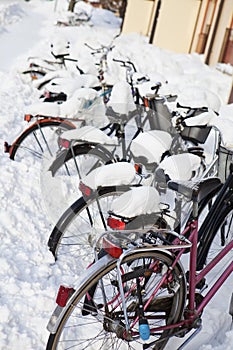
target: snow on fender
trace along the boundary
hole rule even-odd
[[[135,178],[136,172],[134,167],[131,163],[125,162],[118,162],[120,163],[109,164],[95,169],[90,173],[82,179],[82,183],[94,190],[102,186],[113,186],[128,185],[132,183]]]

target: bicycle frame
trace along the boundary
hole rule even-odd
[[[118,162],[119,160],[124,161],[132,161],[132,156],[130,153],[130,149],[132,141],[142,132],[144,126],[148,120],[148,116],[146,116],[143,121],[136,120],[137,128],[134,134],[126,145],[125,133],[125,129],[126,123],[114,123],[110,127],[110,131],[108,135],[112,134],[115,130],[116,135],[118,139],[118,143],[116,146],[113,142],[113,149],[109,151],[106,144],[100,144],[94,143],[90,141],[82,141],[83,146],[85,144],[98,151],[102,153],[107,157],[109,162]],[[81,145],[76,143],[77,140],[73,140],[75,141],[68,142],[68,147],[64,146],[59,156],[62,157],[64,152],[67,152],[67,148],[69,148],[71,152],[73,161],[74,161],[75,168],[80,180],[81,178],[78,163],[77,164],[74,148]],[[118,149],[121,153],[120,155],[116,154],[115,153]],[[92,167],[89,172],[95,168],[95,163]],[[131,116],[130,120],[134,118]],[[141,118],[141,116],[138,117]],[[66,139],[63,140],[66,141]]]
[[[223,257],[227,255],[233,247],[233,241],[226,245],[224,249],[209,263],[196,275],[197,257],[197,247],[198,239],[197,241],[198,233],[198,221],[196,220],[190,224],[183,233],[184,235],[191,227],[192,231],[189,237],[190,241],[192,242],[192,246],[190,250],[190,259],[189,272],[190,270],[189,279],[189,297],[188,314],[191,316],[188,316],[188,321],[193,320],[198,316],[199,316],[205,307],[233,271],[233,262],[231,262],[220,276],[216,282],[211,288],[198,306],[199,307],[195,308],[195,290],[198,283],[221,261]],[[180,258],[183,252],[181,251],[177,256],[176,260]],[[186,322],[184,319],[184,325]]]
[[[180,235],[184,237],[187,237],[191,244],[189,260],[189,292],[187,298],[187,304],[184,313],[184,319],[174,324],[157,327],[150,330],[151,332],[155,332],[176,329],[178,328],[180,332],[192,329],[192,328],[197,329],[201,327],[200,316],[206,306],[212,299],[233,271],[233,262],[231,261],[218,278],[214,284],[209,290],[205,296],[203,296],[201,302],[196,305],[195,297],[197,286],[221,261],[233,248],[233,241],[229,242],[210,262],[197,273],[198,259],[198,251],[197,247],[199,242],[198,237],[199,232],[198,227],[198,214],[197,194],[193,196],[193,215],[194,219],[187,223],[185,228]],[[167,250],[175,256],[172,264],[167,271],[162,277],[159,283],[153,292],[151,297],[144,306],[144,310],[145,312],[152,299],[156,294],[160,287],[169,280],[169,274],[180,261],[182,255],[186,252],[186,248],[181,247],[177,253],[178,236],[173,242],[173,246],[166,246],[166,245],[156,248],[157,250]],[[233,186],[233,164],[230,170],[230,174],[226,182],[220,192],[210,212],[205,220],[203,235],[205,234],[205,230],[211,222],[211,219],[215,223],[213,219],[218,212],[229,193]],[[122,283],[119,283],[121,297],[126,327],[128,331],[135,325],[138,320],[138,316],[130,325],[129,323],[127,315],[125,300],[126,295],[124,293]],[[127,250],[119,257],[117,265],[118,267],[118,280],[121,281],[121,275],[120,266],[123,259],[136,249],[132,249]],[[153,251],[155,247],[147,247]],[[203,257],[201,254],[201,260]],[[148,347],[152,344],[151,342]]]
[[[197,284],[212,270],[231,249],[233,249],[233,240],[197,275],[196,274],[198,233],[198,220],[196,219],[189,223],[181,235],[185,235],[192,230],[189,236],[189,240],[192,244],[190,249],[189,272],[189,294],[187,298],[188,304],[185,310],[184,319],[174,324],[157,327],[149,330],[152,332],[158,332],[180,328],[179,331],[184,331],[187,329],[198,328],[202,324],[199,322],[199,317],[204,309],[233,271],[233,262],[231,262],[220,276],[214,285],[203,298],[199,305],[195,307],[195,292]],[[170,270],[171,272],[177,263],[178,263],[186,248],[182,248],[176,256],[168,271],[162,277],[159,283],[144,306],[144,312],[146,310],[154,296],[155,296],[161,286],[168,281]],[[126,308],[125,299],[129,293],[129,290],[125,296],[123,289],[123,284],[119,283],[122,304],[123,308],[126,327],[126,331],[130,331],[138,321],[139,317],[138,315],[133,322],[129,324]],[[118,260],[117,266],[118,276],[118,280],[121,281],[121,263],[124,258],[132,253],[132,249],[129,249],[122,254]],[[168,250],[167,246],[147,248],[150,250],[159,250],[159,249],[171,251],[177,248],[176,244],[174,242],[174,248],[170,246]],[[144,349],[150,347],[153,343],[144,344]]]
[[[150,251],[154,252],[159,251],[167,252],[170,256],[174,256],[173,263],[163,275],[157,285],[151,293],[149,298],[144,305],[144,311],[146,311],[152,300],[162,285],[169,283],[169,277],[173,277],[169,275],[176,265],[183,265],[179,263],[181,257],[188,247],[191,249],[190,254],[189,267],[190,271],[189,280],[189,294],[186,300],[186,306],[183,319],[175,323],[167,325],[150,328],[151,334],[168,330],[174,330],[173,335],[187,332],[192,329],[196,329],[200,328],[201,323],[199,318],[205,307],[214,296],[233,271],[233,262],[231,262],[223,272],[214,285],[203,298],[199,305],[195,306],[195,290],[197,285],[221,260],[233,247],[233,241],[228,244],[200,273],[196,276],[196,268],[198,228],[198,219],[189,222],[189,223],[181,235],[174,233],[176,236],[175,240],[168,246],[164,245],[160,246],[136,246],[125,251],[117,258],[107,254],[102,257],[93,264],[89,266],[84,277],[82,278],[76,291],[80,290],[82,286],[87,284],[100,266],[106,266],[114,260],[117,262],[117,271],[119,286],[119,293],[121,300],[116,296],[107,304],[115,304],[113,308],[117,308],[121,303],[124,312],[125,326],[126,331],[125,336],[127,341],[127,334],[138,337],[138,332],[131,331],[140,318],[137,314],[130,324],[127,315],[125,300],[130,293],[137,288],[137,284],[131,286],[131,290],[124,291],[122,277],[124,272],[121,266],[125,258],[136,252]],[[66,307],[61,307],[58,305],[53,314],[48,325],[48,329],[50,333],[55,334],[60,321],[64,316],[66,312]],[[68,299],[67,308],[71,305],[75,297],[76,292]],[[156,341],[149,342],[143,345],[143,349],[150,348]],[[151,267],[156,266],[156,257]],[[190,232],[189,239],[184,237]],[[178,240],[183,241],[180,246]],[[106,291],[102,290],[104,296]],[[175,256],[174,252],[178,252]],[[101,236],[104,237],[106,233]]]

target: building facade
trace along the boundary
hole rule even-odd
[[[122,33],[136,32],[148,36],[149,42],[154,44],[159,47],[181,53],[191,53],[196,52],[203,55],[204,62],[210,65],[214,65],[218,62],[233,64],[233,0],[127,0],[127,5],[122,28]]]

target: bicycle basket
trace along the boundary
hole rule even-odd
[[[172,116],[170,111],[165,103],[165,99],[162,97],[155,97],[157,98],[150,99],[149,102],[149,107],[151,110],[151,112],[149,116],[149,121],[151,130],[160,130],[172,133],[172,134],[176,133],[171,121]]]
[[[230,150],[220,145],[219,149],[218,166],[218,176],[222,182],[226,182],[225,181],[229,174],[230,165],[233,161],[233,150]]]
[[[181,131],[181,135],[184,140],[190,141],[194,143],[195,144],[204,144],[206,141],[211,129],[211,127],[203,126],[194,126],[190,127],[183,127],[185,128]]]

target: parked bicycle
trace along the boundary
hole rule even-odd
[[[59,78],[56,79],[56,71],[38,80],[38,89],[53,80],[50,91],[47,91],[44,99],[45,103],[41,103],[33,105],[29,108],[29,112],[24,116],[27,122],[35,121],[31,126],[22,132],[12,144],[5,142],[4,146],[5,152],[9,154],[11,160],[21,160],[28,155],[35,156],[39,159],[43,157],[46,151],[51,156],[57,152],[60,146],[57,144],[57,140],[64,130],[69,130],[81,125],[85,125],[84,121],[82,117],[82,112],[88,113],[89,110],[97,101],[99,104],[106,103],[111,92],[111,88],[104,79],[104,74],[106,70],[102,67],[107,63],[107,54],[112,48],[112,41],[109,46],[102,46],[97,49],[92,49],[94,54],[101,53],[100,64],[100,69],[98,78],[86,74],[82,74],[76,78],[79,80],[74,84],[74,79],[66,80]],[[105,116],[105,111],[100,109],[98,112],[98,117],[94,117],[97,121],[93,120],[89,114],[87,123],[97,126],[101,128],[106,125],[108,120]],[[65,63],[68,53],[55,55],[53,54],[56,58],[61,60],[62,64],[65,69]],[[52,151],[50,143],[51,141],[55,147]],[[67,87],[63,86],[65,82],[70,86]],[[91,90],[90,86],[95,87],[95,90]],[[82,99],[82,105],[80,106],[80,99]],[[77,107],[80,107],[77,115]],[[31,66],[30,72],[34,69]],[[47,102],[57,102],[52,104]]]
[[[232,252],[233,245],[232,234],[232,211],[233,165],[231,165],[230,174],[203,223],[198,230],[198,196],[202,187],[208,183],[209,179],[205,179],[201,183],[185,182],[169,182],[167,186],[192,200],[192,215],[184,231],[179,234],[171,230],[164,229],[139,231],[135,230],[129,231],[106,232],[98,241],[96,247],[96,262],[89,267],[78,284],[70,287],[60,287],[56,302],[58,304],[49,322],[48,327],[50,334],[47,345],[47,350],[58,349],[65,349],[69,347],[82,347],[87,349],[106,347],[113,349],[164,349],[170,338],[189,336],[178,349],[182,349],[201,330],[202,322],[202,314],[209,303],[233,271]],[[181,257],[190,250],[188,267]],[[224,235],[218,234],[220,230]]]
[[[177,132],[172,125],[171,116],[166,104],[167,99],[156,94],[150,96],[146,102],[154,105],[152,110],[147,108],[136,110],[136,127],[131,130],[130,138],[126,142],[125,130],[129,125],[128,120],[130,116],[115,113],[111,118],[115,118],[113,126],[119,124],[120,128],[116,129],[116,135],[119,141],[115,144],[114,140],[98,130],[88,127],[64,133],[59,141],[62,142],[63,147],[50,167],[51,175],[46,177],[43,175],[41,184],[44,197],[47,198],[46,191],[49,181],[50,189],[54,187],[52,182],[56,183],[56,194],[52,202],[52,192],[50,191],[50,197],[49,214],[52,207],[58,213],[53,218],[55,222],[65,209],[64,203],[71,204],[74,200],[82,195],[78,188],[78,183],[83,176],[87,175],[93,170],[105,164],[115,163],[121,161],[131,161],[140,165],[141,171],[146,176],[153,175],[155,169],[164,158],[170,155],[189,151],[189,152],[199,156],[202,164],[202,176],[213,176],[217,174],[218,151],[218,144],[216,139],[210,160],[205,158],[205,151],[202,146],[208,137],[211,129],[204,126],[185,127],[185,121],[191,119],[199,118],[198,113],[208,110],[205,108],[190,108],[180,120],[180,128],[182,131]],[[59,189],[60,199],[59,203],[63,203],[62,208],[58,208],[58,202],[56,198]],[[151,131],[145,131],[151,128]]]
[[[185,125],[186,121],[195,117],[201,113],[208,112],[208,107],[184,107],[179,104],[178,107],[186,112],[182,114],[176,112],[176,123],[173,127],[172,122],[174,114],[170,112],[167,106],[167,102],[176,99],[177,96],[170,95],[162,96],[158,94],[161,83],[151,85],[154,93],[144,97],[137,93],[134,84],[130,85],[133,90],[138,104],[141,98],[143,101],[143,105],[140,104],[137,110],[135,105],[135,113],[124,114],[115,112],[116,111],[107,108],[112,124],[111,134],[115,136],[118,140],[118,148],[111,139],[102,138],[96,134],[96,139],[93,143],[93,137],[89,137],[87,132],[84,139],[82,130],[64,134],[61,140],[62,147],[56,158],[49,168],[53,176],[78,175],[79,179],[93,169],[95,165],[113,162],[120,160],[131,160],[134,145],[140,142],[140,146],[144,148],[147,138],[142,132],[146,130],[161,130],[169,133],[177,138],[178,132],[181,137],[179,141],[180,147],[191,152],[204,156],[204,150],[202,146],[206,141],[212,128],[205,125],[199,125],[197,124],[190,127]],[[209,159],[205,159],[206,168],[213,167],[212,162],[217,161],[218,135],[216,132],[214,143],[215,143],[214,152]],[[126,147],[126,130],[132,120],[136,122]],[[86,154],[89,159],[93,158],[92,166],[88,170],[85,166],[85,171],[81,170],[86,162],[80,160]],[[125,101],[124,93],[121,95],[124,86],[120,85],[115,85],[114,91]],[[143,149],[140,155],[143,164],[143,154],[147,151]],[[131,106],[133,102],[132,103],[128,96],[128,102]],[[112,144],[113,152],[108,146]],[[185,141],[181,147],[181,139]],[[138,116],[133,120],[132,115]],[[115,109],[118,105],[113,103]],[[126,91],[126,97],[130,94]],[[144,159],[144,163],[149,161]]]
[[[188,180],[198,178],[202,175],[201,160],[197,155],[186,153],[166,157],[158,166],[154,176],[141,173],[140,167],[136,171],[131,163],[119,163],[111,164],[93,171],[81,180],[79,188],[82,193],[81,197],[65,210],[56,223],[49,237],[48,246],[54,257],[60,261],[65,261],[71,270],[75,267],[74,262],[78,258],[84,261],[89,257],[91,248],[99,234],[110,229],[125,229],[151,227],[176,228],[179,233],[188,218],[189,204],[181,199],[171,197],[171,194],[163,195],[167,179],[182,179]],[[211,179],[209,185],[202,189],[199,199],[200,213],[206,214],[206,210],[221,187],[221,182],[218,178]],[[157,208],[159,193],[163,196],[161,208]],[[45,198],[51,198],[51,190],[50,195]],[[52,210],[56,210],[54,205]]]
[[[87,123],[94,123],[92,113],[96,105],[102,105],[103,103],[102,96],[96,91],[92,89],[84,88],[78,90],[70,99],[61,104],[48,102],[38,103],[28,107],[28,112],[23,119],[29,123],[33,122],[29,127],[22,132],[12,144],[5,142],[4,144],[5,152],[9,154],[10,159],[20,161],[25,161],[29,162],[38,159],[55,156],[60,147],[57,141],[64,131],[75,129]],[[96,124],[101,127],[108,122],[104,114],[97,119]],[[86,119],[84,119],[84,114],[85,113]]]
[[[30,76],[32,80],[38,80],[37,88],[40,89],[54,77],[53,73],[57,71],[64,71],[64,75],[66,70],[68,76],[69,72],[67,70],[67,64],[71,63],[72,67],[72,70],[78,73],[83,73],[83,72],[78,65],[78,60],[71,58],[69,53],[70,43],[69,41],[60,41],[56,43],[51,43],[50,47],[51,49],[51,53],[53,60],[41,58],[42,57],[29,57],[28,59],[29,67],[22,71],[22,75]],[[48,77],[44,77],[48,74]],[[55,76],[57,76],[56,72]]]

